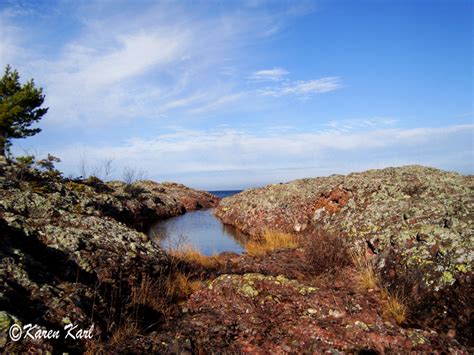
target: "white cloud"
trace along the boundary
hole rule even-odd
[[[285,76],[289,74],[290,73],[286,70],[282,68],[274,68],[272,69],[260,70],[253,73],[252,74],[249,78],[255,81],[278,81],[282,80]]]
[[[325,77],[319,79],[303,81],[286,82],[278,86],[265,88],[265,89],[259,91],[262,95],[267,96],[279,97],[291,95],[302,97],[308,97],[317,94],[325,93],[337,90],[343,87],[340,77]]]
[[[55,42],[54,46],[41,53],[41,46],[32,47],[35,55],[19,56],[24,48],[29,48],[28,43],[38,41],[36,32],[23,27],[20,32],[25,39],[18,41],[19,35],[10,30],[21,15],[0,17],[1,61],[9,57],[23,73],[32,74],[38,83],[45,88],[46,103],[51,109],[42,122],[45,126],[64,127],[74,126],[79,129],[91,126],[100,127],[114,122],[149,119],[159,119],[172,113],[182,119],[232,105],[244,96],[241,86],[246,81],[239,68],[242,56],[248,55],[240,49],[273,33],[276,28],[281,28],[288,18],[297,15],[287,14],[283,6],[277,11],[268,11],[264,9],[232,9],[211,15],[207,12],[196,14],[178,3],[152,3],[141,7],[129,6],[126,11],[117,12],[113,4],[98,2],[89,2],[73,8],[64,3],[65,8],[56,10],[62,15],[79,22],[72,35],[64,35],[65,43]],[[267,77],[283,75],[283,69],[275,68],[273,72],[260,73]]]
[[[93,157],[98,161],[107,157],[113,157],[118,167],[131,166],[143,170],[147,170],[150,177],[159,180],[172,179],[201,187],[212,188],[218,179],[225,176],[233,182],[236,188],[240,181],[247,186],[276,180],[285,181],[292,178],[361,170],[371,167],[383,167],[393,164],[397,165],[412,163],[428,164],[447,169],[466,170],[474,170],[468,159],[464,164],[460,163],[459,156],[472,159],[472,136],[474,132],[474,124],[432,128],[381,128],[377,126],[365,131],[335,132],[318,131],[310,132],[284,132],[280,135],[271,130],[268,134],[259,136],[246,131],[224,128],[213,131],[187,130],[178,130],[173,133],[162,134],[152,139],[133,139],[122,145],[101,147],[85,146],[76,146],[52,152],[65,161],[64,169],[69,172],[77,172],[78,152],[85,152],[86,157]],[[208,180],[199,185],[196,181],[197,176],[207,176]],[[164,176],[163,166],[167,172]]]

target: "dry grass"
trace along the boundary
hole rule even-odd
[[[164,297],[170,296],[168,288],[160,287],[168,282],[161,282],[157,280],[154,280],[147,275],[144,275],[141,280],[140,285],[132,288],[131,303],[133,304],[149,306],[151,308],[157,311],[162,311],[163,305],[165,302]]]
[[[181,272],[176,272],[174,277],[171,281],[170,286],[171,291],[172,291],[177,299],[187,298],[193,293],[200,289],[202,286],[202,281],[198,280],[192,280],[190,274],[186,274]]]
[[[387,290],[383,290],[382,292],[383,304],[382,302],[383,317],[389,320],[393,320],[399,325],[403,324],[407,318],[408,309],[406,305],[405,300],[397,295],[390,294]]]
[[[375,273],[372,262],[366,255],[362,253],[352,252],[351,255],[352,260],[357,270],[357,279],[358,287],[363,290],[378,289],[379,285],[379,281]]]
[[[176,270],[174,270],[159,280],[154,280],[146,275],[143,277],[138,287],[132,288],[131,305],[142,305],[150,308],[162,314],[166,323],[170,320],[175,310],[174,305],[178,302],[187,299],[193,293],[201,288],[202,284],[202,280],[193,280],[191,274]]]
[[[131,287],[130,294],[120,299],[125,301],[118,308],[119,315],[115,314],[111,320],[112,326],[108,327],[106,336],[88,341],[85,350],[87,354],[100,353],[107,353],[112,350],[127,353],[133,353],[133,348],[140,339],[140,334],[145,334],[152,329],[156,329],[157,325],[165,323],[168,327],[179,313],[179,304],[188,299],[190,295],[202,288],[207,270],[217,267],[221,263],[217,257],[206,257],[188,244],[183,242],[178,249],[167,249],[172,256],[167,267],[152,275],[145,273],[137,275],[137,279]],[[120,296],[115,294],[110,297],[114,299]]]
[[[245,246],[246,251],[249,256],[255,256],[264,255],[272,251],[282,249],[293,249],[298,247],[298,242],[296,236],[286,233],[276,231],[266,230],[265,231],[260,241],[249,241]]]
[[[92,355],[105,353],[104,346],[104,342],[100,339],[95,337],[91,340],[88,340],[85,345],[84,354],[85,355]],[[7,353],[11,353],[9,352],[4,352]]]
[[[129,345],[133,340],[135,338],[139,335],[139,329],[136,324],[132,322],[133,323],[126,323],[116,330],[110,339],[109,344],[112,348],[117,349],[126,349],[127,345]]]
[[[370,259],[363,253],[352,252],[352,259],[357,271],[357,277],[358,287],[362,290],[378,290],[381,300],[382,310],[382,314],[385,319],[396,322],[399,326],[406,321],[408,313],[408,308],[406,304],[405,299],[397,294],[394,294],[388,291],[388,289],[382,286],[380,281],[375,273],[373,265]]]
[[[104,341],[99,338],[94,338],[86,342],[84,352],[85,355],[105,354],[112,353],[133,353],[133,347],[135,343],[135,339],[140,335],[140,330],[135,322],[126,322],[115,331],[107,341]]]
[[[190,264],[201,266],[208,269],[214,269],[220,266],[221,263],[218,257],[212,256],[206,256],[204,255],[190,244],[185,244],[169,251],[170,255],[174,257],[180,261]]]

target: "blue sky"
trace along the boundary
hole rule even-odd
[[[120,178],[125,167],[143,171],[146,177],[160,181],[177,181],[197,188],[212,189],[243,188],[307,177],[410,164],[420,164],[470,174],[474,171],[473,46],[473,1],[259,1],[100,1],[0,1],[0,66],[10,64],[19,70],[23,79],[35,78],[36,83],[44,88],[49,112],[39,125],[44,130],[35,137],[14,141],[13,152],[20,155],[26,152],[42,156],[49,152],[63,159],[60,167],[64,173],[78,175],[83,161],[90,172],[97,170],[105,159],[113,159],[114,177]]]

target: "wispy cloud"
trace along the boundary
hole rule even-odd
[[[36,81],[45,87],[47,103],[51,108],[43,123],[47,125],[84,127],[84,123],[95,126],[106,125],[113,122],[161,118],[172,112],[183,120],[186,116],[199,115],[231,105],[245,96],[241,86],[245,84],[246,78],[239,68],[242,55],[241,48],[272,35],[282,28],[288,18],[295,15],[283,5],[269,12],[262,3],[261,7],[243,8],[230,7],[213,15],[202,10],[200,14],[194,14],[180,4],[167,2],[151,4],[140,7],[129,7],[125,12],[117,12],[113,4],[98,2],[86,2],[80,6],[62,9],[79,24],[73,34],[67,34],[65,42],[56,44],[54,54],[37,52],[27,58],[21,57],[22,48],[29,48],[28,43],[35,40],[35,31],[20,30],[14,23],[22,19],[23,13],[4,10],[0,15],[1,63],[7,61],[19,66],[22,73],[33,73]],[[259,71],[258,75],[269,80],[274,80],[285,75],[286,71],[280,68]]]
[[[243,93],[237,93],[233,94],[225,95],[218,97],[216,97],[215,100],[209,102],[205,102],[202,106],[196,107],[190,110],[191,113],[198,114],[205,112],[212,111],[225,106],[227,107],[232,104],[240,100],[244,95]]]
[[[184,56],[185,49],[189,44],[190,35],[184,32],[176,34],[161,31],[159,32],[143,32],[123,35],[117,38],[118,46],[109,52],[95,54],[91,48],[83,47],[77,45],[69,47],[61,63],[63,67],[73,64],[73,72],[63,73],[68,75],[68,79],[77,80],[77,85],[80,81],[85,86],[93,89],[110,85],[120,82],[132,77],[136,77],[146,72],[151,68],[164,65],[178,61]],[[77,57],[83,57],[80,63],[74,63]]]
[[[262,95],[266,96],[279,97],[291,95],[302,97],[309,97],[313,95],[334,91],[343,87],[340,77],[325,77],[323,78],[305,81],[286,82],[278,86],[268,87],[259,91]]]
[[[250,79],[254,81],[279,81],[289,74],[290,73],[286,70],[282,68],[274,68],[272,69],[268,69],[256,71],[250,76]]]
[[[333,120],[327,122],[323,125],[328,128],[324,130],[324,132],[335,133],[341,133],[357,131],[365,131],[370,130],[390,127],[395,125],[399,120],[393,118],[387,117],[373,117],[371,118],[355,119]]]

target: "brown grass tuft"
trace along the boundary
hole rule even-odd
[[[164,297],[170,296],[170,295],[166,288],[161,287],[163,283],[158,281],[159,280],[154,280],[147,275],[144,275],[141,280],[140,285],[132,288],[131,303],[138,305],[144,305],[161,312],[165,302]]]
[[[105,353],[104,347],[105,345],[103,341],[99,338],[93,338],[92,340],[88,340],[85,345],[84,354],[85,355],[92,355]]]
[[[357,282],[360,289],[363,290],[378,289],[379,285],[379,281],[375,273],[373,265],[370,259],[366,255],[361,252],[352,252],[351,255],[352,260],[357,270]]]
[[[264,255],[272,251],[282,249],[293,249],[298,247],[297,237],[291,234],[276,231],[266,230],[265,231],[260,241],[249,241],[245,246],[247,254],[251,256],[255,256]]]
[[[404,298],[398,294],[391,293],[387,288],[383,286],[375,272],[373,264],[364,252],[351,252],[353,262],[357,270],[357,277],[358,287],[362,290],[377,290],[380,297],[382,308],[382,315],[386,320],[394,321],[399,325],[403,324],[407,319],[408,313],[408,308]]]
[[[399,325],[403,324],[407,318],[408,308],[406,304],[405,300],[397,295],[390,294],[387,290],[383,290],[382,292],[383,304],[382,302],[383,317],[389,320],[393,320]]]
[[[221,265],[219,258],[215,256],[205,256],[193,246],[189,244],[185,244],[169,251],[170,255],[180,261],[190,264],[198,265],[208,269],[215,269]]]
[[[175,303],[187,299],[193,293],[201,288],[202,282],[199,280],[193,280],[191,274],[176,270],[172,271],[159,280],[152,280],[149,276],[145,275],[142,279],[138,287],[132,288],[131,305],[140,305],[148,307],[162,314],[167,323],[175,311]]]
[[[111,337],[109,343],[110,346],[115,349],[122,349],[120,350],[126,349],[129,344],[133,344],[133,340],[139,335],[139,329],[136,323],[130,322],[132,323],[126,323],[116,330]]]
[[[174,287],[174,295],[179,299],[188,297],[193,293],[199,290],[202,286],[202,282],[198,280],[192,280],[190,274],[186,274],[181,272],[177,272],[174,276],[174,280],[171,280],[171,287]]]

